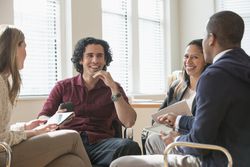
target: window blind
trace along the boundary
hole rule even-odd
[[[235,12],[240,15],[243,19],[245,23],[245,30],[244,35],[242,41],[242,47],[250,56],[250,47],[249,49],[250,43],[250,1],[248,0],[216,0],[216,9],[217,11],[226,10],[230,10]]]
[[[160,93],[164,92],[166,83],[165,82],[164,76],[166,76],[164,70],[165,62],[163,46],[163,5],[162,0],[139,0],[138,8],[139,18],[139,57],[140,63],[139,67],[140,75],[140,87],[139,85],[140,92],[151,93]]]
[[[25,40],[27,44],[26,50],[27,52],[27,56],[25,61],[24,68],[21,72],[22,82],[22,86],[21,90],[20,95],[47,95],[50,91],[58,79],[59,75],[59,62],[58,64],[60,53],[60,25],[59,10],[60,0],[55,0],[14,0],[14,24],[18,26],[25,34]]]
[[[129,30],[128,25],[129,27],[128,14],[128,1],[126,0],[103,0],[102,3],[102,7],[103,13],[102,13],[103,35],[103,39],[107,41],[109,43],[112,50],[113,57],[113,61],[108,69],[111,73],[113,78],[122,85],[126,92],[129,91],[129,76],[128,72],[129,68],[129,46],[128,48],[129,42]]]
[[[112,74],[113,78],[121,84],[127,93],[147,93],[151,94],[158,93],[163,93],[165,90],[165,64],[166,64],[164,52],[163,11],[163,0],[102,0],[102,8],[103,12],[102,16],[103,22],[103,39],[108,41],[113,51],[113,57],[114,61],[108,69]]]

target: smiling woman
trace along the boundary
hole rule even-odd
[[[21,30],[11,25],[0,25],[0,90],[1,94],[0,99],[0,142],[5,142],[12,148],[12,159],[11,166],[16,167],[30,167],[35,166],[39,167],[50,166],[61,166],[61,164],[69,163],[68,160],[72,160],[67,166],[91,166],[87,155],[82,143],[79,135],[76,131],[68,130],[61,130],[55,131],[58,127],[58,125],[53,123],[45,124],[45,121],[36,119],[28,122],[18,123],[10,126],[10,120],[13,107],[16,103],[16,99],[19,93],[21,83],[21,79],[19,71],[23,68],[23,65],[26,55],[24,35]],[[1,159],[3,155],[0,155],[0,166],[3,166]],[[50,144],[50,147],[44,147],[44,143]],[[49,151],[50,156],[47,155]],[[30,161],[31,157],[33,161]]]
[[[195,91],[197,82],[201,74],[207,66],[204,58],[202,46],[202,39],[198,39],[190,42],[186,47],[183,59],[183,68],[182,72],[179,71],[175,73],[180,76],[174,77],[178,80],[172,81],[168,93],[163,103],[161,104],[160,109],[162,109],[178,102],[182,100],[186,100],[189,108],[192,110],[192,114],[195,115],[195,110],[196,106],[195,99],[196,92]],[[148,132],[142,131],[142,141],[143,145],[144,154],[162,154],[165,147],[165,143],[160,139],[158,135],[151,133],[150,136]],[[173,115],[163,114],[157,118],[159,123],[169,126],[173,127],[173,124],[175,129],[180,129],[180,133],[185,133],[183,132],[189,131],[190,127],[189,124],[184,123],[185,119],[181,121],[181,115],[178,116],[180,121],[174,121],[177,119],[177,115]],[[171,122],[170,120],[171,117]]]

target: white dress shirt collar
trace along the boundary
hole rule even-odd
[[[214,63],[220,58],[227,52],[233,49],[228,49],[226,50],[225,50],[219,53],[214,57],[213,62]]]

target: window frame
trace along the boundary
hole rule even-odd
[[[71,18],[70,20],[71,14],[71,2],[66,0],[60,0],[59,13],[58,12],[60,19],[58,26],[60,26],[60,33],[58,34],[60,39],[60,43],[57,44],[60,48],[60,52],[58,55],[58,66],[57,73],[58,75],[57,80],[54,84],[58,81],[64,78],[69,77],[73,75],[73,67],[71,61],[67,61],[71,59],[72,47],[72,37],[68,31],[71,31]],[[31,95],[25,95],[19,94],[18,100],[38,100],[47,98],[51,90],[50,89],[47,93],[40,95],[35,95],[37,94]],[[13,8],[13,23],[14,25],[14,7]],[[15,0],[10,0],[12,1],[12,5],[14,6],[14,1]]]
[[[140,78],[140,72],[138,66],[140,64],[139,45],[139,23],[140,21],[138,9],[138,0],[132,0],[131,3],[131,15],[128,17],[131,17],[131,24],[128,25],[133,25],[133,27],[130,27],[131,31],[130,37],[133,42],[130,43],[130,47],[132,48],[129,54],[130,54],[131,60],[130,62],[128,71],[129,75],[129,79],[132,79],[129,83],[130,87],[132,84],[132,90],[129,92],[125,92],[128,94],[132,96],[156,95],[160,95],[164,94],[168,91],[167,82],[167,77],[163,78],[162,77],[163,83],[163,85],[166,85],[163,91],[161,92],[151,92],[153,93],[138,92],[140,85],[140,81],[138,81],[138,78]],[[170,48],[168,46],[168,41],[170,41],[169,37],[167,35],[168,31],[169,32],[168,28],[170,27],[166,26],[169,24],[166,22],[170,20],[166,18],[171,13],[167,13],[167,9],[170,2],[168,1],[163,0],[163,14],[162,19],[163,33],[163,45],[164,65],[163,69],[164,73],[164,76],[167,76],[170,72],[171,66],[168,66],[169,63],[171,58],[169,57],[170,53],[166,48]],[[112,45],[111,48],[112,50]]]

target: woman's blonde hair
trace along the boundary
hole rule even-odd
[[[18,45],[19,47],[24,41],[24,35],[22,31],[11,25],[0,25],[0,75],[7,76],[11,76],[10,80],[7,80],[8,89],[9,93],[9,97],[10,101],[13,105],[18,94],[20,90],[21,83],[21,79],[18,67],[18,63],[16,57]]]

